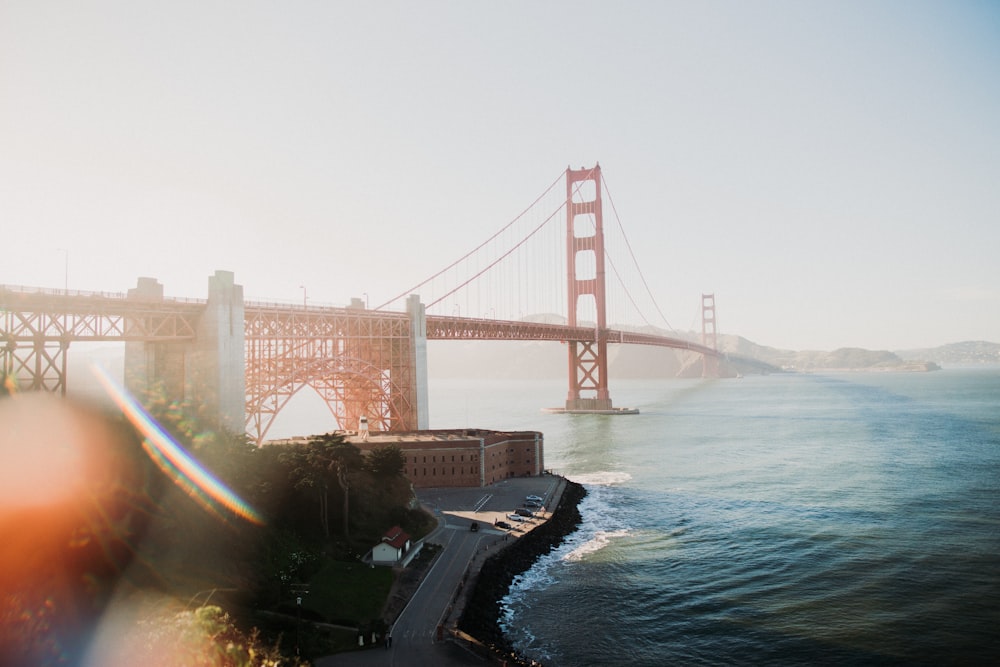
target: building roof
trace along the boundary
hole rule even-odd
[[[365,444],[369,446],[376,444],[436,443],[467,443],[471,440],[485,439],[490,444],[510,439],[521,439],[541,435],[535,431],[497,431],[488,429],[466,428],[464,429],[440,429],[402,432],[391,432],[369,431],[367,441],[356,431],[333,431],[344,436],[345,441],[356,445]],[[314,436],[299,436],[290,438],[266,441],[265,444],[274,445],[305,444]]]
[[[398,549],[404,547],[411,537],[397,525],[389,529],[382,538],[382,542],[386,543],[390,546]]]

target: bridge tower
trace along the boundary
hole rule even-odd
[[[714,292],[713,294],[702,294],[702,345],[717,351],[717,337]],[[719,377],[719,361],[717,356],[703,355],[703,377]]]
[[[581,299],[592,299],[597,316],[593,341],[568,341],[569,389],[566,401],[566,410],[579,411],[609,411],[613,409],[608,387],[608,369],[604,241],[602,207],[602,183],[600,167],[598,163],[593,168],[576,170],[567,168],[566,174],[568,326],[579,326],[577,313]],[[592,190],[594,199],[580,200],[580,192],[589,194]],[[582,270],[592,268],[593,273]]]

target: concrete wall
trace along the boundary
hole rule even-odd
[[[163,342],[133,342],[125,343],[124,372],[124,380],[126,388],[141,401],[146,402],[152,396],[165,398],[184,397],[187,380],[186,358],[191,349],[189,343]],[[148,277],[139,277],[136,287],[128,290],[127,299],[131,301],[163,301],[163,287],[156,279]]]
[[[245,368],[244,299],[242,286],[235,284],[233,272],[219,271],[209,278],[207,306],[198,321],[195,341],[174,343],[126,342],[125,357],[125,384],[130,392],[144,402],[152,395],[171,401],[181,399],[204,419],[207,426],[243,434],[245,427]],[[163,286],[154,278],[139,278],[136,288],[129,290],[127,299],[163,301]]]
[[[416,392],[416,430],[423,430],[429,428],[429,411],[427,361],[426,307],[421,303],[418,295],[410,295],[407,300],[407,311],[410,317],[413,346],[411,350],[411,356],[414,365],[413,372],[413,379]]]
[[[208,280],[208,302],[198,325],[197,336],[187,365],[189,381],[185,389],[185,396],[196,403],[200,412],[208,419],[218,418],[215,427],[237,433],[245,432],[246,389],[245,384],[246,367],[245,352],[245,320],[243,287],[234,283],[234,273],[227,271],[217,271]]]

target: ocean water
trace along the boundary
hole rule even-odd
[[[640,408],[639,416],[550,415],[539,409],[564,402],[564,382],[431,381],[431,427],[531,428],[545,432],[546,466],[587,486],[581,529],[517,580],[504,602],[506,632],[520,652],[547,665],[983,664],[1000,662],[1000,367],[906,374],[774,375],[721,380],[612,381],[614,405]]]

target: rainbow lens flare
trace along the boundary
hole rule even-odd
[[[193,499],[211,513],[220,516],[219,507],[224,507],[234,514],[254,524],[263,525],[264,521],[256,511],[209,472],[169,435],[126,390],[110,377],[104,369],[94,365],[93,370],[107,393],[130,421],[145,438],[144,447],[151,457],[168,476]]]

